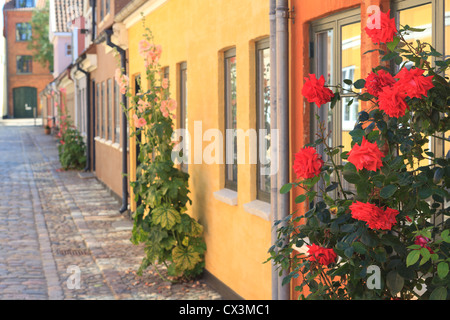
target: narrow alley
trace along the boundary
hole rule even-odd
[[[0,299],[5,300],[86,300],[124,300],[128,299],[139,300],[218,300],[222,297],[201,280],[175,284],[164,282],[151,267],[140,277],[135,274],[143,255],[143,248],[130,243],[132,221],[118,212],[120,204],[99,181],[92,176],[85,176],[76,171],[62,171],[58,160],[57,141],[52,135],[45,135],[41,126],[34,126],[33,120],[0,120]]]

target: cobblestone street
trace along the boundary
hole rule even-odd
[[[122,300],[132,299],[137,300],[218,300],[222,297],[202,280],[175,284],[163,281],[151,267],[139,278],[136,273],[143,256],[143,248],[130,243],[132,220],[119,213],[120,204],[95,177],[83,177],[76,171],[61,171],[58,159],[56,138],[45,134],[41,126],[14,120],[0,120],[0,299],[79,300],[93,299]],[[79,274],[79,288],[72,284]]]

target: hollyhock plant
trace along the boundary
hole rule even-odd
[[[146,122],[145,118],[139,118],[135,113],[133,116],[134,124],[137,129],[144,127],[146,124],[147,126],[147,120]]]
[[[180,169],[176,162],[181,153],[173,149],[177,144],[175,140],[175,114],[177,107],[176,100],[170,98],[169,83],[167,79],[162,79],[163,74],[159,63],[162,53],[162,46],[154,44],[149,28],[145,28],[144,39],[137,44],[137,50],[144,60],[146,81],[141,80],[146,88],[135,92],[129,88],[129,80],[119,68],[116,72],[116,80],[123,94],[128,98],[128,103],[122,105],[130,123],[130,137],[139,149],[135,156],[139,161],[134,178],[130,176],[130,187],[132,188],[136,205],[133,214],[134,224],[131,236],[132,243],[136,245],[144,245],[142,262],[137,274],[142,275],[143,271],[150,267],[154,268],[164,281],[178,282],[195,278],[203,272],[206,247],[203,237],[203,227],[198,221],[187,214],[187,207],[191,201],[189,197],[189,174]],[[164,264],[165,272],[161,273],[157,268]]]
[[[344,79],[344,84],[328,85],[335,88],[334,97],[325,86],[323,77],[317,79],[313,74],[306,82],[301,94],[310,102],[316,102],[317,108],[311,107],[317,121],[306,145],[295,155],[291,182],[281,186],[280,194],[292,193],[292,213],[274,222],[278,235],[269,251],[269,260],[286,272],[282,283],[292,286],[300,299],[355,300],[450,300],[450,294],[450,196],[450,155],[448,151],[450,126],[450,83],[447,76],[450,71],[450,60],[421,39],[410,39],[421,31],[406,25],[396,29],[395,20],[388,17],[389,13],[380,12],[368,20],[366,34],[381,47],[367,52],[379,51],[380,61],[364,79]],[[359,102],[360,111],[354,114],[356,120],[352,128],[346,127],[343,121],[355,99]],[[325,116],[318,109],[325,102],[332,102]],[[294,141],[308,139],[304,135]]]
[[[314,148],[310,147],[303,147],[299,152],[295,154],[295,159],[294,163],[293,168],[298,178],[309,179],[319,175],[324,162],[321,157]]]
[[[314,74],[310,74],[309,79],[305,78],[306,81],[302,89],[302,93],[308,101],[311,103],[315,102],[318,107],[331,101],[334,96],[334,94],[330,89],[325,87],[325,79],[322,75],[318,80]]]

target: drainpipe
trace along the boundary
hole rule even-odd
[[[79,61],[77,64],[77,69],[81,72],[86,76],[86,113],[87,136],[86,143],[86,166],[84,170],[85,172],[90,171],[91,168],[90,163],[90,141],[91,137],[90,122],[91,122],[90,115],[90,73],[85,70],[81,67]]]
[[[127,151],[128,147],[127,142],[127,126],[128,124],[126,112],[122,112],[122,125],[121,129],[122,135],[122,182],[122,206],[119,211],[123,213],[128,210],[128,182],[127,177],[128,173],[127,166]],[[126,75],[126,54],[125,50],[111,41],[111,37],[114,32],[110,29],[105,30],[106,36],[106,41],[107,45],[117,50],[121,57],[121,68]],[[124,106],[127,106],[127,99],[126,95],[122,95],[122,102]]]
[[[273,133],[277,128],[277,99],[276,62],[277,64],[276,55],[276,0],[270,0],[270,57],[271,75],[270,80],[271,102],[270,112],[271,116],[271,136],[274,137]],[[275,245],[277,238],[277,230],[274,226],[276,221],[278,220],[277,207],[278,190],[277,177],[277,171],[271,173],[271,209],[272,217],[271,224],[272,228],[271,231],[272,245]],[[278,272],[276,268],[276,264],[272,261],[272,300],[278,300]],[[271,143],[271,167],[278,168],[277,159],[278,148],[277,143]]]
[[[278,163],[279,167],[278,174],[278,191],[284,185],[290,182],[289,171],[289,146],[289,53],[289,28],[288,24],[289,8],[289,0],[277,0],[276,13],[276,41],[277,95],[277,109],[278,141],[279,152],[278,153]],[[281,194],[277,192],[278,196],[277,209],[278,219],[281,220],[285,218],[289,215],[290,207],[290,199],[289,194]],[[288,271],[284,271],[280,279],[278,279],[278,300],[290,300],[290,285],[282,285],[281,279],[288,275]],[[280,223],[280,227],[285,226]]]

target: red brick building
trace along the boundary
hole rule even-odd
[[[9,118],[32,118],[37,110],[36,114],[38,117],[41,113],[38,102],[38,93],[43,90],[48,83],[54,79],[48,67],[44,67],[40,64],[33,60],[33,53],[27,47],[28,41],[31,37],[31,20],[34,10],[45,6],[45,0],[6,0],[3,8],[4,22],[4,28],[3,32],[5,37],[6,77],[7,113]]]

